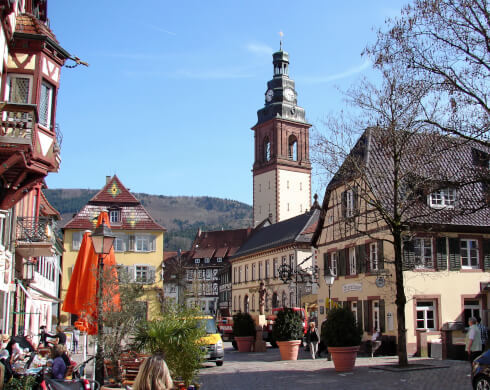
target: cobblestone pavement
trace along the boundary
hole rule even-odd
[[[436,368],[403,372],[393,372],[374,368],[374,367],[396,363],[397,357],[377,357],[373,358],[361,357],[356,359],[356,367],[352,373],[336,374],[332,362],[324,358],[312,360],[308,352],[300,350],[298,361],[281,361],[278,349],[268,348],[266,353],[240,353],[233,350],[230,343],[225,343],[225,361],[223,367],[218,367],[214,364],[208,363],[200,371],[199,381],[202,385],[201,390],[222,389],[240,390],[295,389],[333,389],[337,390],[348,389],[356,390],[389,389],[403,390],[407,389],[456,390],[471,390],[470,378],[468,375],[470,371],[469,363],[460,361],[442,361],[430,359],[410,359],[410,361],[440,367]]]

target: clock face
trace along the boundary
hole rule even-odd
[[[267,90],[266,95],[266,101],[269,102],[272,100],[273,96],[274,93],[272,89],[268,89],[270,90]]]
[[[290,88],[286,88],[284,91],[284,97],[289,101],[293,101],[295,96],[294,91]]]

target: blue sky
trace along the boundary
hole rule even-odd
[[[365,46],[375,38],[374,27],[381,27],[387,17],[397,16],[405,0],[357,0],[343,1],[321,0],[297,1],[213,0],[177,1],[155,0],[139,1],[119,0],[50,0],[48,12],[52,29],[63,47],[90,64],[88,68],[63,69],[57,109],[57,119],[63,134],[61,170],[46,179],[49,188],[81,188],[100,189],[104,184],[106,175],[116,174],[131,191],[162,195],[214,196],[252,203],[253,132],[249,129],[256,123],[256,111],[263,106],[267,80],[272,78],[272,53],[279,48],[279,31],[284,32],[284,50],[290,53],[290,77],[295,79],[299,105],[305,108],[308,121],[321,129],[321,121],[327,113],[339,111],[343,106],[343,91],[361,76],[376,77],[367,61],[360,54]],[[321,181],[314,175],[311,189],[323,196]]]

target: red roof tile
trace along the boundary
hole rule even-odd
[[[213,257],[214,251],[215,253],[215,248],[198,248],[194,253],[192,257],[193,259],[198,258],[209,258]]]
[[[217,248],[215,255],[214,253],[214,257],[219,257],[223,258],[225,257],[227,252],[229,248],[227,247]]]
[[[21,33],[46,36],[50,38],[57,43],[59,43],[56,38],[53,32],[49,28],[49,27],[42,22],[33,15],[29,14],[21,14],[17,16],[16,22],[16,26],[15,31]]]

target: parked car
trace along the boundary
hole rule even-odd
[[[217,329],[215,319],[211,316],[206,316],[198,317],[202,325],[206,331],[206,336],[202,338],[203,343],[205,346],[206,353],[205,357],[207,361],[215,362],[217,366],[222,366],[224,361],[224,351],[223,342],[220,334]]]
[[[490,351],[489,349],[473,361],[472,368],[471,376],[473,388],[476,390],[486,390],[490,389]]]

